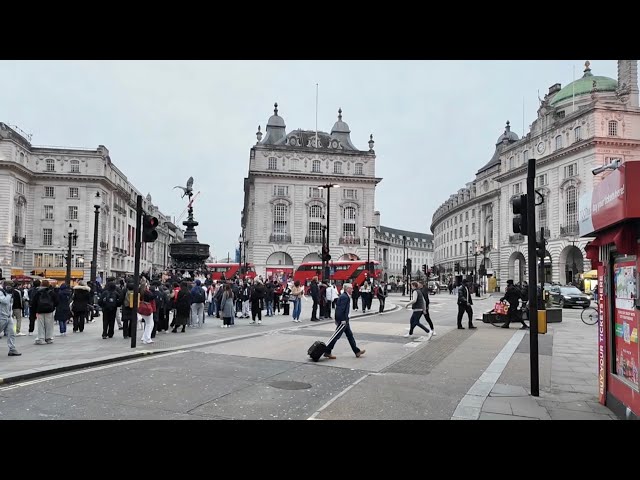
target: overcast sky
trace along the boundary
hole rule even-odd
[[[201,192],[195,204],[199,241],[209,243],[218,259],[234,253],[240,231],[240,213],[243,207],[243,179],[247,174],[250,147],[255,144],[258,124],[264,129],[276,100],[288,131],[298,128],[315,129],[315,84],[319,84],[318,128],[329,133],[341,106],[355,146],[366,151],[370,132],[375,136],[376,175],[383,178],[376,191],[376,209],[381,212],[381,224],[391,227],[428,233],[433,212],[449,195],[474,178],[474,173],[490,159],[507,120],[520,137],[523,132],[523,101],[525,132],[535,118],[539,100],[553,83],[567,84],[582,75],[585,60],[575,61],[4,61],[0,62],[0,120],[33,134],[32,144],[96,148],[100,143],[109,148],[111,159],[143,194],[150,193],[163,213],[178,216],[187,203],[172,186],[185,184],[189,175],[195,178],[194,189]],[[591,61],[592,74],[617,78],[617,61]]]

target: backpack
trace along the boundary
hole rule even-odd
[[[204,290],[201,287],[197,286],[196,291],[193,297],[193,303],[204,303],[206,299]]]
[[[113,311],[117,309],[118,305],[118,293],[115,291],[112,292],[108,291],[102,296],[102,308],[107,311]]]
[[[165,293],[160,289],[159,289],[155,291],[155,295],[156,307],[158,311],[160,311],[164,310],[166,299]]]
[[[42,290],[38,296],[38,304],[37,313],[50,313],[54,311],[55,307],[50,290],[46,289]]]

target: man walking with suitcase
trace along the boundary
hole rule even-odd
[[[351,296],[353,289],[350,283],[343,284],[343,293],[339,296],[335,312],[335,319],[336,329],[325,350],[324,357],[331,359],[337,358],[331,353],[337,341],[344,332],[354,353],[358,358],[364,355],[365,351],[358,348],[349,323],[349,314],[351,302]]]

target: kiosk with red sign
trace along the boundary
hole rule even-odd
[[[598,387],[600,403],[607,406],[622,418],[640,419],[640,379],[638,373],[640,366],[640,345],[638,341],[638,331],[640,315],[640,277],[640,161],[626,161],[595,185],[593,190],[580,197],[580,237],[595,237],[585,248],[587,257],[597,269],[598,283],[598,301],[599,319],[597,336],[598,348]]]

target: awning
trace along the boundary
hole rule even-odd
[[[613,243],[618,253],[623,254],[636,254],[637,248],[637,243],[635,234],[631,225],[627,224],[621,224],[597,234],[597,238],[590,242],[585,247],[586,257],[592,262],[592,266],[597,266],[602,263],[599,257],[599,247]]]
[[[596,279],[597,277],[597,270],[594,269],[584,273],[583,276],[586,279]]]

